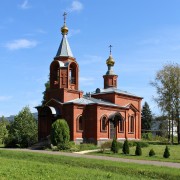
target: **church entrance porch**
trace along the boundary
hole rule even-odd
[[[116,113],[109,116],[109,126],[110,124],[109,132],[109,139],[112,139],[117,138],[117,130],[119,126],[120,123],[118,122],[122,121],[122,117],[120,113]]]

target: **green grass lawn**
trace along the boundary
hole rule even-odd
[[[3,146],[5,145],[0,143],[0,148],[5,147]]]
[[[175,168],[159,167],[147,165],[140,165],[131,163],[127,163],[107,161],[91,159],[77,158],[54,155],[40,154],[36,153],[22,152],[10,151],[0,149],[0,163],[1,161],[0,170],[0,180],[9,179],[21,179],[55,179],[77,179],[79,180],[84,179],[88,180],[97,179],[115,179],[113,180],[122,179],[168,179],[172,180],[180,178],[180,170]]]
[[[164,150],[166,146],[164,145],[150,145],[147,147],[142,148],[142,156],[135,156],[135,151],[136,147],[131,147],[130,149],[130,153],[129,155],[125,155],[123,154],[121,149],[120,149],[118,154],[115,154],[110,151],[111,150],[106,150],[104,153],[100,152],[93,152],[93,154],[100,155],[108,156],[112,156],[124,158],[139,159],[152,160],[161,161],[176,162],[180,163],[180,145],[168,145],[170,152],[170,157],[166,159],[167,158],[163,158],[163,156]],[[150,149],[154,149],[154,150],[156,154],[154,157],[149,157],[149,153]],[[92,154],[91,152],[90,154]]]

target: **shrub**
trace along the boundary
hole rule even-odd
[[[169,158],[170,154],[168,146],[166,146],[163,156],[165,158]]]
[[[142,133],[141,135],[142,139],[147,139],[147,134],[146,133]]]
[[[107,141],[101,144],[101,152],[104,152],[106,148],[107,149],[111,148],[112,144],[112,141]]]
[[[154,156],[155,156],[155,153],[153,149],[152,148],[149,152],[149,157]]]
[[[147,133],[142,133],[142,138],[146,140],[152,140],[153,138],[153,136],[151,132]]]
[[[61,149],[65,149],[69,148],[70,133],[68,124],[67,123],[64,119],[60,119],[56,120],[52,125],[51,132],[51,141],[54,146],[59,146],[57,147]]]
[[[124,142],[122,151],[123,151],[124,154],[129,154],[129,144],[127,138]]]
[[[150,146],[149,145],[148,142],[140,141],[129,141],[129,147],[137,146],[138,143],[141,147],[141,148],[146,147]]]
[[[157,136],[154,136],[153,140],[156,141],[158,141],[164,143],[168,143],[168,138],[156,135]]]
[[[57,146],[58,150],[66,150],[71,148],[71,146],[69,142],[65,142],[63,143],[59,143]]]
[[[142,154],[142,152],[141,147],[139,143],[137,143],[135,153],[136,156],[141,156]]]
[[[148,143],[148,144],[155,145],[166,145],[170,143],[165,142],[155,141],[151,141],[149,142]]]
[[[80,149],[79,145],[75,144],[75,142],[71,141],[68,143],[70,144],[70,148],[69,151],[72,152],[78,152]]]
[[[117,140],[114,138],[112,142],[111,149],[112,152],[117,153],[118,153],[118,149],[119,151]]]

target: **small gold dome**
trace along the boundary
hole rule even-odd
[[[64,25],[61,29],[62,36],[63,35],[67,35],[68,33],[68,28],[64,23]]]
[[[115,62],[112,56],[110,55],[108,59],[106,60],[106,64],[109,66],[114,66]]]

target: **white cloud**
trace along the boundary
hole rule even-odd
[[[25,9],[29,9],[30,8],[28,0],[24,0],[22,3],[22,4],[19,5],[20,8],[24,10]]]
[[[37,46],[38,42],[37,44],[37,41],[25,39],[17,39],[19,40],[15,40],[11,42],[7,43],[6,43],[5,47],[9,49],[10,50],[16,50],[26,48],[32,48],[36,46]]]
[[[13,97],[11,96],[0,96],[0,101],[7,101],[11,99]]]
[[[71,12],[76,11],[81,11],[83,8],[83,4],[80,2],[75,0],[75,1],[72,2],[71,6],[68,10]]]

